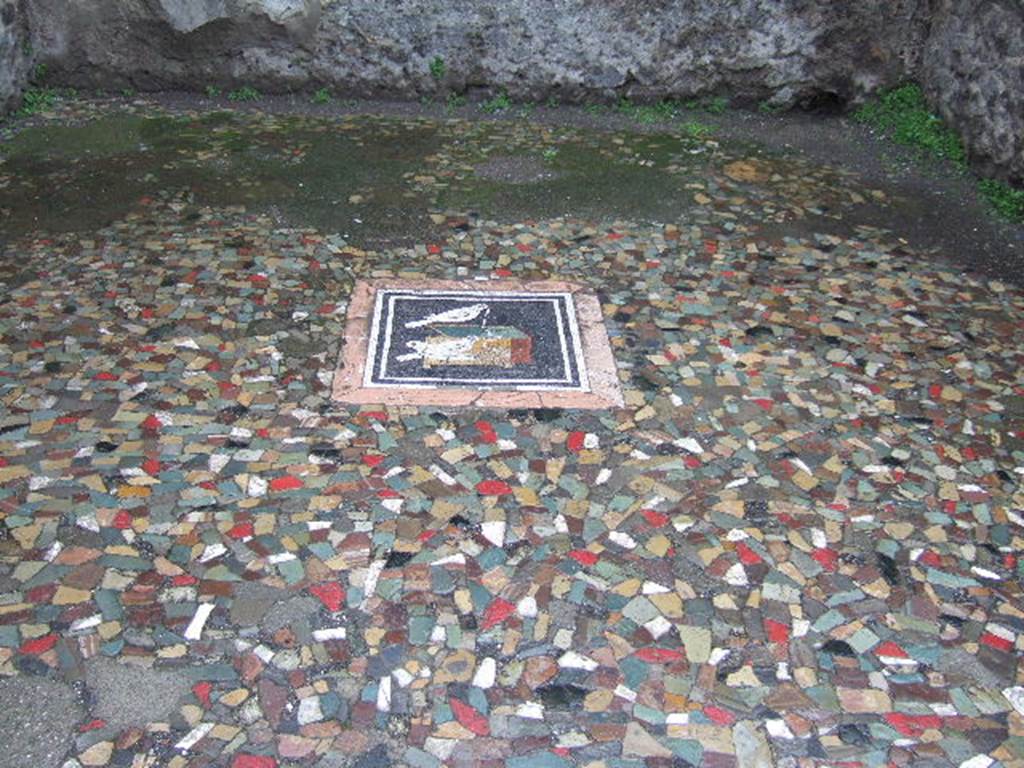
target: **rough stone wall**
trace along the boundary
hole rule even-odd
[[[448,73],[444,88],[506,88],[514,97],[541,98],[554,94],[569,101],[617,94],[638,97],[685,96],[714,91],[751,99],[773,98],[779,103],[793,103],[828,92],[845,101],[899,78],[920,47],[919,0],[865,0],[855,3],[823,3],[804,0],[536,0],[223,0],[32,0],[34,32],[51,63],[51,71],[70,85],[97,87],[132,85],[143,89],[248,83],[270,92],[325,84],[343,93],[412,96],[439,90],[428,65],[435,56],[444,59]]]
[[[56,83],[88,88],[186,89],[247,84],[267,92],[329,87],[337,94],[415,98],[421,95],[505,89],[515,99],[578,101],[624,96],[638,100],[720,93],[740,104],[767,101],[776,106],[842,106],[906,79],[922,80],[933,102],[965,138],[973,160],[990,171],[1021,179],[1024,154],[1024,63],[1024,0],[859,0],[850,3],[813,0],[337,0],[17,0],[27,4],[34,42]],[[429,71],[435,56],[445,61],[446,75],[439,83]]]
[[[935,5],[930,34],[925,45],[919,78],[924,84],[932,101],[945,119],[955,127],[963,138],[973,162],[988,171],[1024,183],[1024,0],[939,0]]]
[[[789,0],[768,3],[757,0],[525,0],[490,4],[464,0],[404,0],[388,3],[358,0],[328,7],[312,67],[316,79],[336,81],[338,72],[350,73],[349,85],[370,92],[382,84],[410,95],[435,89],[428,64],[435,55],[444,59],[450,73],[446,87],[501,86],[516,98],[542,99],[552,95],[570,101],[617,96],[652,98],[717,92],[749,100],[771,99],[788,104],[829,92],[847,100],[880,82],[891,82],[902,69],[902,43],[887,34],[892,25],[907,29],[906,10],[913,2],[820,3]]]
[[[320,19],[320,0],[29,0],[32,35],[54,81],[70,86],[113,89],[130,86],[144,90],[176,89],[199,90],[208,84],[230,85],[251,84],[269,92],[308,87],[310,62]]]
[[[20,99],[21,92],[28,75],[30,64],[30,58],[27,19],[22,0],[0,0],[0,115],[16,107]]]

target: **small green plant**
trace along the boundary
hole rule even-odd
[[[554,160],[558,154],[558,149],[553,147],[549,147],[544,149],[542,153],[543,158],[548,161]]]
[[[596,116],[603,114],[607,108],[604,104],[592,103],[594,104],[588,104],[584,106],[584,111],[591,115]]]
[[[517,111],[520,117],[528,117],[533,114],[536,109],[536,104],[533,102],[526,102],[518,106],[519,107]]]
[[[466,97],[453,92],[448,94],[445,104],[445,111],[449,114],[460,108],[465,106],[467,102]]]
[[[207,97],[212,98],[218,98],[221,94],[221,88],[211,84],[206,86],[205,91]]]
[[[705,100],[703,106],[702,105],[703,110],[709,114],[716,115],[722,114],[727,110],[729,102],[727,98],[723,96],[717,96]]]
[[[982,196],[999,216],[1015,223],[1024,223],[1024,188],[1015,188],[1002,181],[994,179],[982,179],[978,185],[979,191]]]
[[[35,82],[40,82],[44,80],[48,72],[48,66],[44,63],[38,63],[34,69],[32,77]]]
[[[928,158],[948,160],[961,167],[965,166],[966,158],[963,146],[957,134],[929,109],[924,93],[917,84],[908,84],[885,92],[876,100],[864,105],[854,112],[853,116],[855,120],[885,133],[898,143],[914,148]]]
[[[713,132],[711,127],[696,121],[690,121],[682,125],[683,133],[689,138],[697,140],[702,140],[708,138]]]
[[[641,124],[653,124],[662,121],[662,117],[654,108],[647,106],[641,106],[634,114],[634,119]]]
[[[759,112],[766,115],[776,115],[782,113],[785,109],[785,107],[781,105],[772,104],[768,99],[759,103],[758,108]]]
[[[316,104],[327,104],[331,102],[333,98],[331,92],[325,87],[323,87],[314,92],[311,101]]]
[[[621,98],[616,109],[622,114],[642,124],[651,124],[674,120],[678,115],[678,106],[674,101],[664,100],[652,105],[634,105],[629,99]]]
[[[722,114],[726,111],[729,105],[729,101],[727,97],[723,96],[703,96],[685,101],[682,105],[687,111],[701,111],[706,113],[715,115]]]
[[[135,96],[135,90],[130,87],[126,87],[121,90],[122,97],[127,98],[131,98]]]
[[[559,107],[560,103],[557,97],[551,94],[545,102],[545,106],[550,109],[554,109]]]
[[[512,106],[512,102],[505,91],[502,91],[491,99],[482,102],[480,106],[481,110],[488,114],[495,114],[507,110]]]
[[[241,102],[248,102],[257,101],[262,97],[258,90],[251,86],[244,86],[229,92],[227,97],[230,101]]]
[[[27,117],[44,111],[50,108],[55,104],[59,97],[59,93],[55,89],[49,88],[33,88],[25,91],[22,97],[22,105],[18,113],[21,117]]]
[[[435,80],[439,81],[443,79],[447,70],[445,62],[440,56],[436,56],[431,61],[429,65],[429,69],[432,76]]]

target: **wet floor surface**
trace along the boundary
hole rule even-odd
[[[176,767],[566,766],[1018,766],[1024,764],[1024,605],[1019,584],[1024,528],[1024,293],[1010,282],[969,275],[869,221],[893,221],[900,199],[850,172],[685,131],[639,136],[528,123],[175,112],[139,107],[133,115],[87,102],[0,145],[0,227],[4,234],[0,312],[0,676],[0,702],[9,712],[33,704],[54,723],[53,741],[32,745],[17,718],[0,719],[8,749],[0,765]],[[600,298],[627,405],[619,410],[444,411],[406,406],[347,408],[329,400],[352,283],[386,276],[439,279],[559,279],[585,284]]]

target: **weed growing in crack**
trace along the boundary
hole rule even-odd
[[[243,86],[228,93],[227,97],[230,101],[239,102],[249,102],[258,101],[261,97],[260,91],[250,86]]]
[[[446,65],[444,61],[440,56],[436,56],[431,61],[429,65],[429,69],[432,76],[435,80],[439,81],[443,79],[447,71]]]
[[[465,106],[467,102],[466,97],[452,92],[454,93],[449,93],[445,103],[445,110],[448,115],[458,109]]]
[[[712,135],[713,129],[708,125],[695,121],[690,121],[682,125],[682,132],[689,138],[697,140],[701,140],[706,139]]]
[[[27,117],[45,111],[50,108],[58,101],[60,94],[56,89],[50,88],[33,88],[25,91],[22,97],[22,104],[18,114],[23,117]]]
[[[727,97],[723,96],[706,96],[692,99],[683,103],[683,107],[690,111],[701,111],[708,114],[717,115],[723,114],[727,109],[729,105],[729,101]]]
[[[481,103],[480,107],[482,111],[488,114],[496,114],[511,108],[512,103],[506,91],[502,91],[492,98]]]
[[[616,109],[622,114],[641,124],[652,124],[671,121],[677,118],[679,114],[679,108],[677,103],[671,100],[664,100],[652,105],[634,105],[628,98],[621,98]]]

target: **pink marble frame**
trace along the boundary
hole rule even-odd
[[[332,399],[343,403],[363,405],[422,405],[495,409],[534,408],[604,409],[624,407],[614,358],[605,327],[599,300],[583,286],[563,281],[524,282],[508,280],[463,281],[387,279],[358,280],[354,286],[348,309],[342,350],[334,378]],[[365,387],[363,383],[376,293],[385,288],[412,290],[533,291],[562,292],[572,294],[590,391],[569,391],[541,390],[535,391],[402,387]]]

